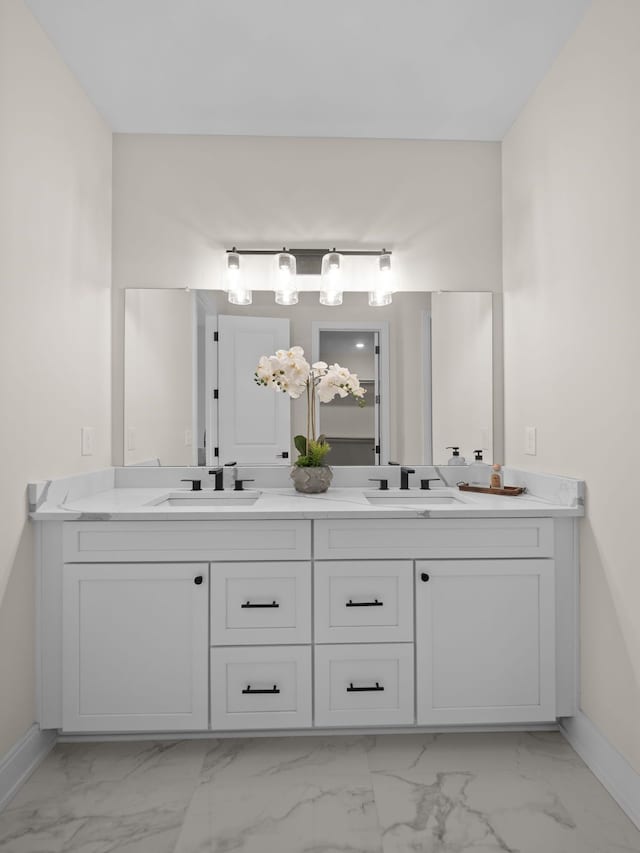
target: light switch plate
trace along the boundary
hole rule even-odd
[[[86,456],[90,456],[94,454],[95,436],[95,431],[93,427],[81,427],[81,455]]]
[[[536,427],[525,427],[525,446],[524,451],[526,455],[531,455],[533,456],[537,454],[537,431]]]

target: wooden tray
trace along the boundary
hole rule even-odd
[[[526,487],[506,486],[499,488],[494,488],[478,486],[474,486],[467,484],[459,484],[458,487],[460,491],[464,491],[487,494],[510,496],[517,496],[522,494],[526,491]]]

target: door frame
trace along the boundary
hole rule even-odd
[[[380,373],[379,380],[380,406],[380,452],[377,465],[386,465],[389,460],[388,456],[390,451],[390,409],[389,400],[390,384],[389,321],[370,322],[336,321],[312,321],[312,364],[319,360],[320,344],[320,331],[345,331],[378,332],[380,350],[379,359]]]

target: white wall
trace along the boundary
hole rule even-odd
[[[597,0],[506,138],[503,146],[506,428],[507,463],[516,466],[584,478],[588,487],[587,516],[581,531],[581,574],[582,710],[640,772],[640,547],[636,532],[638,521],[637,454],[640,417],[639,371],[640,365],[640,251],[640,50],[640,4],[632,0]],[[524,426],[538,427],[538,456],[524,456]]]
[[[1,0],[0,7],[0,300],[0,401],[0,446],[3,450],[0,501],[0,756],[29,728],[34,719],[34,534],[26,516],[26,482],[100,468],[110,464],[110,310],[111,134],[21,0]],[[80,457],[80,426],[95,427],[95,454],[90,457]]]
[[[246,247],[290,245],[387,248],[395,250],[394,267],[402,277],[401,290],[500,290],[501,282],[500,144],[495,143],[202,136],[116,135],[114,139],[114,241],[113,270],[115,287],[214,287],[223,249],[235,244]]]

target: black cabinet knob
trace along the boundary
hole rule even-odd
[[[203,582],[203,576],[199,575],[194,578],[194,583],[197,585],[201,585]]]
[[[422,574],[421,572],[421,579],[423,582],[427,582],[431,579],[430,578],[429,574],[423,572]]]

